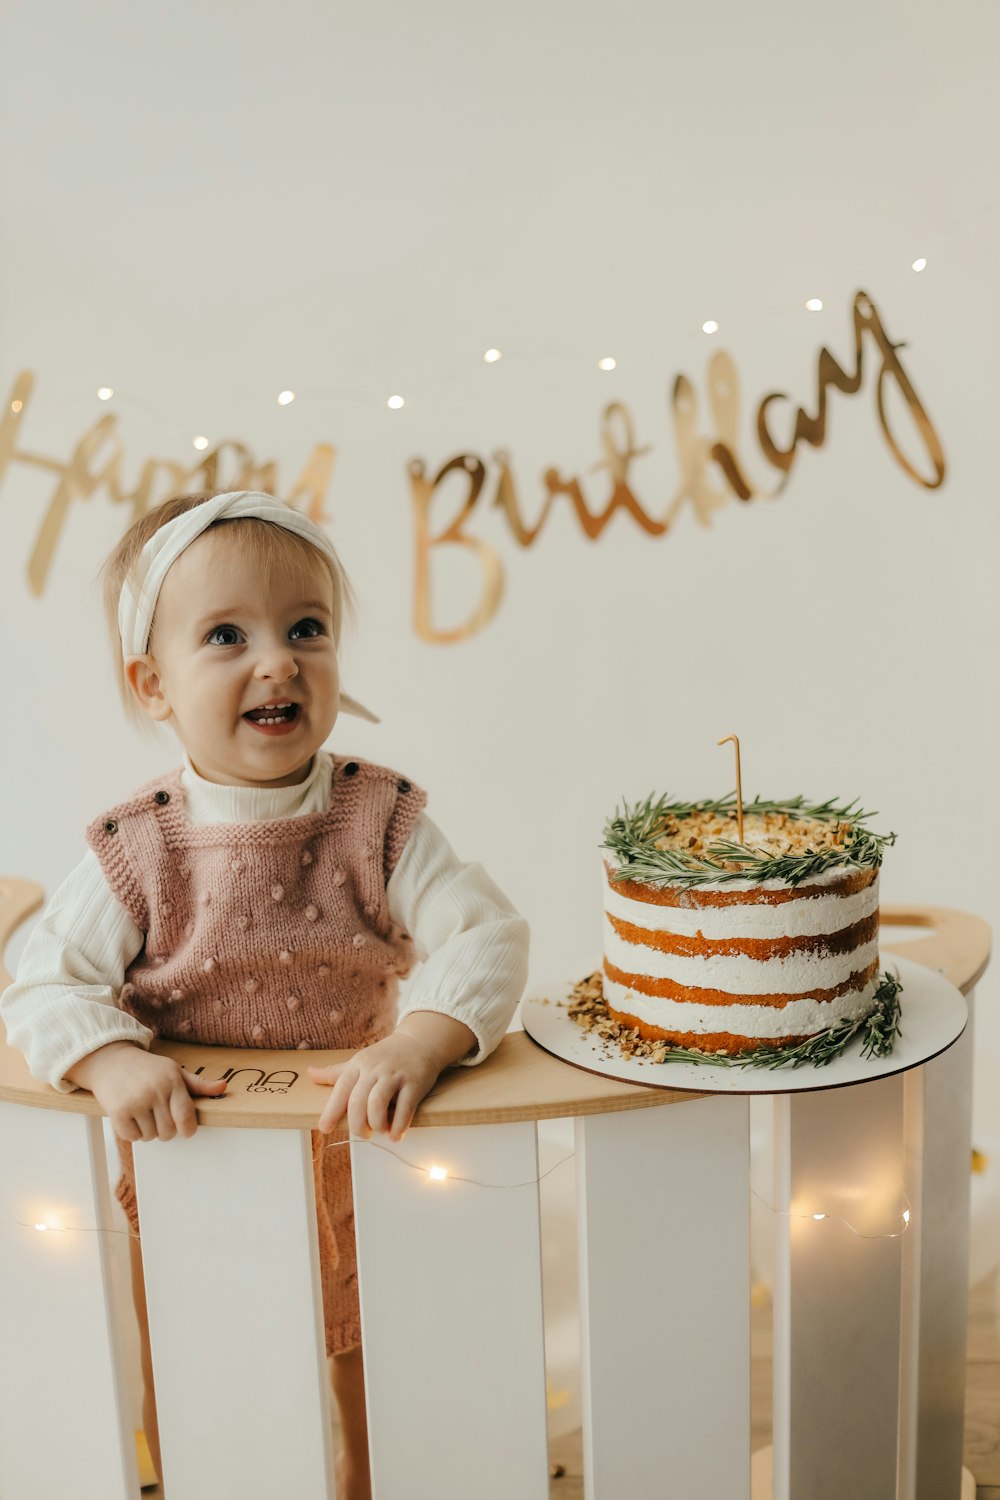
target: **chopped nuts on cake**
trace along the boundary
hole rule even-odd
[[[654,1063],[665,1063],[669,1050],[669,1044],[662,1040],[644,1040],[636,1029],[627,1027],[610,1016],[603,994],[602,976],[600,970],[595,972],[575,985],[571,992],[568,1011],[570,1017],[582,1030],[595,1033],[603,1041],[617,1044],[622,1054],[627,1057],[646,1059]]]
[[[852,825],[844,821],[834,824],[814,819],[797,819],[782,813],[745,815],[743,846],[774,857],[798,856],[805,853],[844,847]],[[653,843],[659,849],[685,849],[699,853],[718,841],[739,842],[737,819],[716,813],[694,813],[681,819],[669,817]]]

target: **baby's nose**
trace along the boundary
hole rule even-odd
[[[298,669],[294,654],[287,646],[277,646],[264,650],[259,654],[255,671],[255,676],[261,679],[284,681],[297,675]]]

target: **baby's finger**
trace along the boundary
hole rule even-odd
[[[396,1099],[390,1133],[390,1138],[395,1141],[400,1141],[411,1123],[422,1095],[414,1085],[406,1083],[400,1091]]]
[[[307,1071],[315,1083],[325,1085],[335,1083],[340,1076],[347,1064],[341,1063],[318,1067],[307,1065]]]
[[[141,1130],[134,1118],[130,1115],[120,1115],[113,1113],[111,1117],[112,1126],[116,1135],[126,1142],[133,1143],[141,1139]]]
[[[368,1101],[370,1092],[376,1081],[372,1076],[358,1080],[351,1092],[347,1110],[347,1116],[350,1133],[366,1140],[371,1133],[368,1123]]]
[[[149,1141],[157,1139],[157,1128],[155,1118],[150,1108],[136,1109],[133,1116],[135,1125],[139,1133],[137,1139],[144,1141]]]
[[[176,1134],[176,1126],[171,1112],[169,1095],[166,1100],[154,1104],[153,1109],[157,1138],[166,1141],[174,1138]]]
[[[175,1084],[170,1096],[170,1110],[180,1136],[189,1137],[194,1134],[197,1128],[197,1116],[192,1097],[183,1078],[180,1078]]]
[[[367,1122],[373,1132],[387,1132],[389,1128],[388,1112],[389,1106],[399,1086],[399,1080],[389,1077],[378,1081],[369,1094],[367,1104]]]
[[[182,1076],[186,1088],[191,1094],[200,1096],[219,1097],[227,1091],[228,1083],[227,1079],[211,1080],[203,1079],[198,1075],[183,1071]]]
[[[321,1113],[317,1128],[324,1132],[331,1132],[344,1116],[352,1088],[358,1077],[357,1068],[344,1068],[333,1087],[331,1095]]]

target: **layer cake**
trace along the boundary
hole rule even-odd
[[[860,825],[863,814],[825,804],[807,809],[801,798],[784,804],[754,802],[745,810],[742,842],[738,840],[735,808],[724,803],[676,804],[649,801],[610,822],[605,832],[603,998],[611,1018],[649,1041],[731,1055],[802,1042],[844,1021],[855,1021],[874,1011],[879,980],[879,865],[888,837],[871,834]]]

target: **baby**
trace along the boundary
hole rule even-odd
[[[462,863],[424,812],[425,794],[398,773],[322,749],[341,711],[373,717],[340,689],[337,648],[350,589],[331,541],[306,516],[265,493],[237,492],[172,499],[134,522],[104,567],[105,595],[126,709],[172,727],[184,749],[183,767],[157,778],[96,819],[87,830],[88,853],[55,894],[28,940],[13,984],[0,998],[9,1041],[24,1052],[32,1072],[64,1092],[82,1086],[95,1094],[118,1136],[123,1171],[116,1191],[132,1225],[133,1285],[142,1338],[146,1433],[160,1470],[131,1144],[195,1132],[195,1098],[225,1092],[148,1048],[156,1038],[244,1047],[354,1050],[349,1062],[308,1069],[315,1082],[332,1086],[312,1137],[327,1349],[344,1435],[337,1494],[356,1500],[370,1495],[349,1158],[346,1148],[324,1149],[324,1137],[343,1121],[357,1137],[381,1131],[397,1141],[445,1066],[480,1063],[504,1035],[527,978],[527,927],[479,865]],[[396,988],[416,957],[424,962],[397,1017]]]

